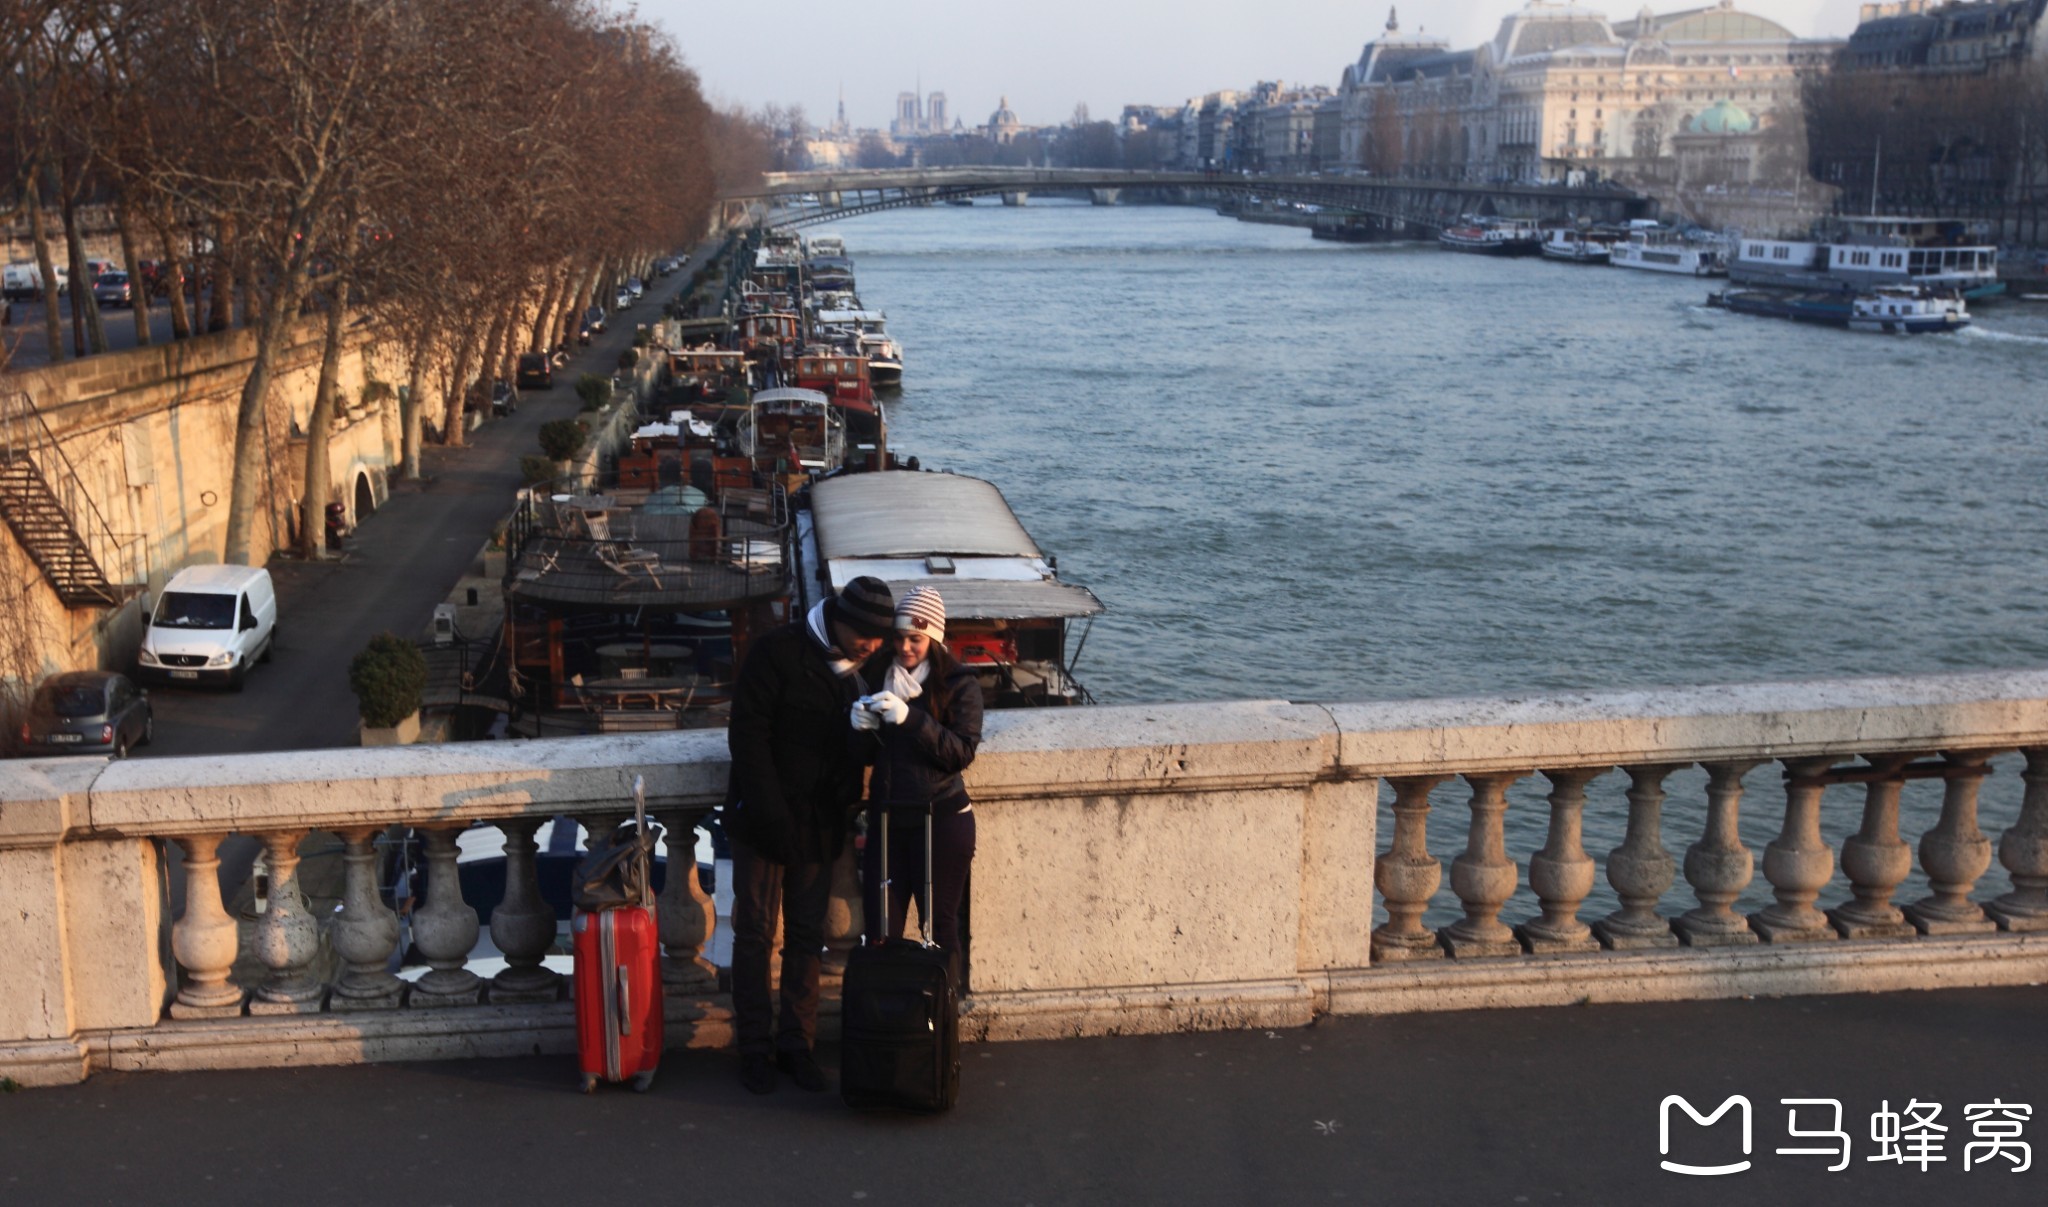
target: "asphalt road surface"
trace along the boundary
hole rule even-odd
[[[2040,1204],[2048,1194],[2048,990],[2009,989],[1470,1012],[1331,1020],[1303,1029],[966,1045],[959,1106],[940,1118],[851,1112],[832,1094],[746,1094],[729,1051],[670,1050],[648,1095],[613,1086],[583,1098],[569,1056],[211,1073],[98,1074],[79,1086],[0,1095],[0,1203],[254,1202],[434,1204],[640,1202],[724,1204],[1149,1204],[1626,1205]],[[1925,1166],[1879,1160],[1870,1117],[1914,1102],[1940,1105],[1938,1159]],[[1789,1136],[1786,1097],[1840,1101],[1848,1161],[1777,1151],[1831,1144]],[[2032,1164],[2020,1170],[2017,1149],[1987,1155],[1965,1108],[1996,1101],[2034,1108],[2019,1132]],[[1705,1115],[1736,1093],[1754,1106],[1746,1154],[1736,1114],[1704,1129],[1677,1115],[1668,1156],[1660,1151],[1659,1104],[1677,1093]],[[1751,1164],[1730,1176],[1690,1176],[1663,1170],[1662,1162]],[[1831,1112],[1802,1106],[1801,1128],[1826,1129]],[[836,1077],[836,1051],[820,1052]]]

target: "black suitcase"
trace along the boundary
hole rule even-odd
[[[933,823],[928,809],[925,815],[926,892],[919,913],[923,941],[887,937],[888,823],[886,806],[879,811],[884,916],[878,924],[886,939],[880,946],[861,945],[849,957],[842,997],[841,1096],[848,1105],[859,1108],[887,1107],[929,1113],[945,1112],[957,1102],[960,1067],[958,1029],[959,962],[956,954],[929,944]]]

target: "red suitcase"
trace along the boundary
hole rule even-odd
[[[640,903],[588,912],[578,910],[572,918],[574,997],[582,1091],[590,1094],[600,1079],[615,1082],[631,1079],[635,1090],[644,1093],[653,1082],[663,1047],[663,1001],[659,962],[660,942],[651,890]],[[636,776],[635,793],[640,834],[646,834],[642,785]],[[643,871],[638,884],[648,886],[649,878]]]

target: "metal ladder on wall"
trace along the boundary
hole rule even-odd
[[[122,539],[113,533],[28,394],[0,395],[0,514],[24,550],[37,565],[67,608],[117,606],[139,589],[139,584],[117,581],[132,560],[131,549],[137,538]]]

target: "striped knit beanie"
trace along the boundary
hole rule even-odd
[[[938,590],[928,586],[920,586],[907,591],[895,608],[895,629],[903,633],[920,633],[935,641],[943,641],[946,622],[945,604]]]
[[[892,599],[887,583],[870,576],[860,576],[847,583],[835,601],[836,618],[853,628],[862,635],[870,638],[886,636],[891,629]]]

